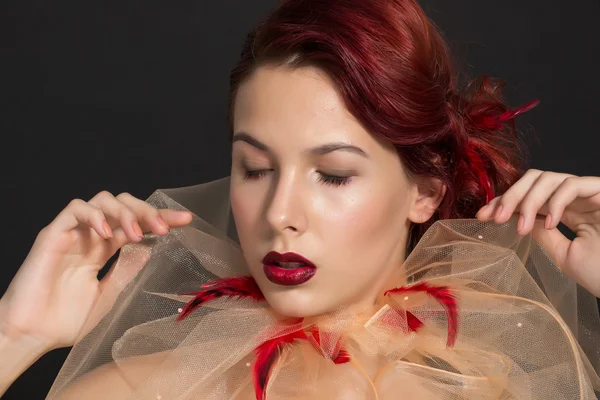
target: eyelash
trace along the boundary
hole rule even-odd
[[[324,184],[334,186],[341,186],[346,185],[350,183],[351,177],[346,177],[323,174],[320,171],[318,180]],[[246,170],[243,178],[244,180],[253,179],[259,179],[265,175],[269,170]]]

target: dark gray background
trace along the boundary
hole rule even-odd
[[[174,1],[134,0],[5,0],[0,3],[0,114],[3,228],[2,252],[4,264],[0,270],[0,294],[4,291],[26,255],[36,235],[73,197],[88,199],[104,188],[116,194],[125,190],[144,199],[156,189],[195,184],[228,175],[230,159],[226,120],[226,101],[229,71],[235,62],[246,32],[275,4],[275,0],[180,0]],[[551,1],[543,0],[510,0],[501,2],[476,0],[422,0],[423,7],[445,32],[467,75],[486,73],[507,80],[507,97],[514,106],[539,96],[541,105],[518,120],[531,146],[531,167],[584,175],[600,175],[599,154],[600,38],[598,31],[600,4],[598,0]],[[57,350],[43,357],[14,384],[3,399],[43,399],[68,350]]]

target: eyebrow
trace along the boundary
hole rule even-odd
[[[339,150],[357,154],[366,158],[369,158],[366,152],[360,148],[343,142],[331,142],[333,143],[328,143],[311,148],[306,151],[310,154],[320,156]],[[245,142],[262,151],[271,152],[269,147],[252,136],[243,132],[238,132],[233,135],[232,144],[238,141]]]

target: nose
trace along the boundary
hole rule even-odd
[[[300,235],[306,228],[307,222],[305,213],[303,200],[305,191],[295,174],[291,173],[285,177],[281,175],[275,180],[271,193],[269,204],[267,206],[266,219],[268,223],[274,231],[280,234],[293,235]]]

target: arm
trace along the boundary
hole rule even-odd
[[[12,336],[0,329],[0,366],[0,398],[10,386],[23,372],[46,352],[45,347],[39,341],[32,337],[24,335],[12,335]]]
[[[88,400],[103,399],[119,400],[125,399],[133,393],[133,389],[140,385],[143,381],[165,358],[166,353],[158,353],[145,356],[132,357],[122,361],[122,368],[111,362],[97,368],[70,383],[68,387],[62,390],[58,396],[53,397],[53,400],[75,400],[84,399]],[[32,334],[27,334],[14,329],[7,322],[7,314],[6,299],[0,297],[0,399],[16,379],[40,358],[53,348],[48,342],[37,338]]]
[[[125,399],[133,393],[133,389],[139,385],[165,359],[165,354],[158,353],[153,355],[134,357],[124,362],[124,366],[128,372],[127,376],[115,363],[108,363],[92,371],[73,382],[56,397],[57,400],[77,400],[81,399],[92,400],[103,400],[108,398],[112,400]],[[47,352],[46,347],[42,345],[40,341],[27,335],[17,335],[11,336],[0,329],[0,377],[0,398],[13,382],[31,365]]]
[[[56,396],[51,400],[78,400],[82,399],[91,400],[103,400],[107,399],[116,400],[124,400],[129,398],[134,392],[136,388],[140,387],[149,376],[154,373],[159,366],[163,366],[163,371],[168,375],[168,370],[164,371],[164,367],[163,363],[169,352],[163,352],[141,356],[135,356],[128,359],[120,361],[119,365],[113,362],[105,364],[82,376],[71,383]]]
[[[39,232],[31,249],[0,300],[0,397],[30,365],[51,349],[72,346],[78,337],[85,335],[98,322],[95,318],[102,315],[102,310],[109,310],[116,296],[114,283],[119,279],[117,287],[122,287],[125,280],[133,278],[138,270],[123,268],[121,276],[115,277],[114,265],[102,280],[98,281],[98,273],[118,250],[129,243],[137,243],[143,240],[143,232],[150,232],[163,236],[169,233],[169,228],[188,225],[192,218],[192,213],[172,210],[158,209],[126,193],[116,197],[103,190],[88,202],[78,199],[70,202],[51,223]],[[142,268],[146,260],[140,256],[138,266]],[[89,318],[92,310],[96,313],[93,318]],[[94,307],[102,302],[103,308]],[[112,228],[107,221],[113,222]]]

